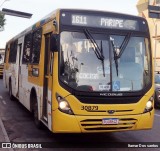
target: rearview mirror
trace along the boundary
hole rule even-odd
[[[58,50],[58,35],[53,34],[51,35],[50,44],[50,51],[55,52],[59,51]]]

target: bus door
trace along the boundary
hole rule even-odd
[[[53,59],[53,54],[50,50],[50,40],[51,34],[46,34],[45,37],[45,44],[44,61],[44,74],[43,91],[43,116],[46,121],[47,123],[48,121],[48,126],[52,125],[50,124],[51,120],[51,106],[52,94],[51,96],[52,92],[52,75]]]
[[[22,39],[21,37],[18,41],[17,54],[16,66],[16,70],[15,74],[16,72],[15,79],[15,83],[16,85],[15,90],[15,94],[18,99],[19,97],[19,79],[21,70],[20,63],[21,58],[22,46]]]

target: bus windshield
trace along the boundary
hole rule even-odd
[[[150,62],[151,56],[149,49],[149,43],[147,38],[142,36],[135,36],[134,34],[130,34],[128,39],[128,33],[124,34],[124,35],[100,33],[90,33],[89,32],[90,36],[86,36],[86,32],[77,32],[63,31],[60,35],[60,42],[61,46],[60,57],[60,80],[62,81],[70,87],[78,91],[92,91],[99,92],[103,91],[107,92],[132,91],[139,91],[148,85],[151,81],[151,66]]]

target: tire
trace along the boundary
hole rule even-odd
[[[154,102],[155,104],[154,103],[155,109],[156,109],[160,108],[160,104],[157,97],[157,96],[156,92],[155,95],[154,100],[155,98]]]
[[[159,109],[160,107],[160,102],[159,104],[156,100],[155,103],[155,109]]]
[[[33,110],[34,122],[36,126],[38,129],[42,129],[43,128],[43,124],[42,123],[38,118],[38,105],[36,97],[34,97],[34,106]]]
[[[13,102],[14,98],[14,97],[12,93],[12,85],[10,80],[9,82],[9,94],[10,100],[12,100]]]

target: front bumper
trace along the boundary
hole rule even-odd
[[[74,115],[70,115],[60,112],[58,109],[52,112],[53,116],[52,123],[52,131],[56,133],[87,133],[106,132],[123,131],[132,130],[151,129],[153,124],[154,113],[154,109],[150,112],[142,114],[134,115],[113,116],[86,116]],[[102,123],[102,119],[104,118],[118,118],[119,120],[119,124],[115,125],[103,125]]]

